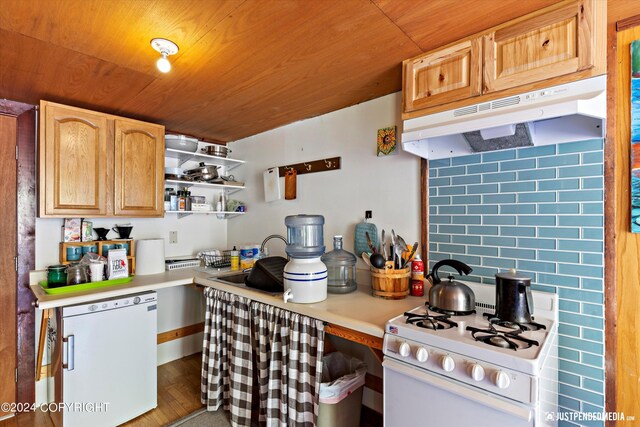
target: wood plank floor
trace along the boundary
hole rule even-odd
[[[158,367],[158,407],[121,426],[129,427],[154,427],[163,426],[194,412],[204,406],[200,404],[200,387],[201,353],[190,356],[167,363]],[[49,415],[40,411],[24,413],[0,422],[0,427],[54,427]],[[361,427],[382,427],[381,415],[363,406],[363,413],[361,419]]]
[[[195,411],[203,406],[200,402],[200,381],[201,355],[200,353],[173,361],[158,367],[158,404],[157,408],[144,414],[137,418],[122,425],[129,427],[155,427],[162,426],[181,418]],[[24,413],[0,422],[0,427],[54,427],[48,414],[40,411]]]

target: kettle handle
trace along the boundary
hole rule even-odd
[[[462,274],[467,275],[474,270],[463,262],[451,259],[446,259],[438,262],[434,265],[431,274],[432,279],[434,285],[442,282],[437,273],[437,271],[441,266],[447,265],[453,267],[461,276]]]
[[[528,311],[530,316],[533,316],[533,311],[534,309],[533,304],[533,300],[530,286],[525,286],[525,292],[527,304]]]

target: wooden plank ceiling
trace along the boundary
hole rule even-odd
[[[319,115],[401,90],[401,61],[426,51],[556,2],[552,0],[122,0],[2,0],[0,7],[0,98],[35,104],[43,99],[163,124],[171,130],[213,140],[232,141],[296,121]],[[159,55],[149,46],[153,37],[169,38],[180,46],[179,54],[169,57],[174,67],[170,73],[162,74],[154,66]]]

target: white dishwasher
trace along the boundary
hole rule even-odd
[[[67,427],[86,426],[99,427],[116,426],[157,407],[157,296],[155,291],[62,308],[57,310],[56,320],[57,328],[52,358],[55,402],[59,404],[59,410],[50,412],[55,425]]]

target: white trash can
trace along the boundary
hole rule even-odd
[[[322,382],[320,387],[319,406],[319,413],[317,423],[317,427],[359,427],[362,401],[363,387],[365,383],[366,365],[358,359],[339,352],[333,352],[323,357],[323,363]]]

